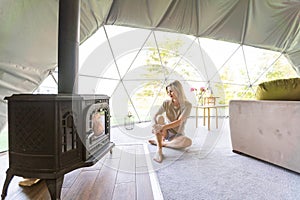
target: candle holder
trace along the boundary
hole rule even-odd
[[[125,129],[128,130],[133,130],[134,128],[134,117],[129,111],[124,120]]]

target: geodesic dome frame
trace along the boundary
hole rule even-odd
[[[175,32],[201,37],[231,42],[280,52],[292,63],[294,68],[298,73],[300,66],[300,2],[296,0],[268,0],[264,1],[256,0],[225,0],[192,0],[188,1],[170,0],[163,1],[159,0],[144,1],[138,0],[81,0],[81,12],[80,41],[84,42],[103,25],[113,25],[126,26],[160,31]],[[4,0],[0,2],[1,23],[2,27],[0,33],[0,63],[1,71],[0,93],[2,101],[0,107],[0,122],[2,127],[6,120],[6,103],[3,98],[14,93],[32,92],[57,66],[58,1],[21,0],[17,1]]]

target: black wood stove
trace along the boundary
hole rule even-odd
[[[7,193],[8,186],[14,175],[30,178],[37,178],[45,180],[51,196],[51,200],[60,199],[61,189],[65,173],[78,168],[92,165],[113,148],[114,144],[110,140],[110,123],[109,100],[108,96],[102,95],[78,95],[78,60],[79,48],[80,10],[81,0],[59,0],[58,39],[58,95],[50,95],[16,94],[6,98],[8,102],[9,149],[9,167],[3,188],[2,195],[3,200]]]
[[[32,95],[22,94],[13,96],[6,98],[8,102],[9,143],[9,167],[3,189],[2,196],[3,200],[7,193],[8,186],[14,175],[30,178],[39,178],[45,180],[52,199],[60,199],[61,188],[65,174],[77,168],[91,166],[112,149],[114,145],[110,140],[110,125],[109,98],[104,95],[86,95],[82,96],[78,95]]]

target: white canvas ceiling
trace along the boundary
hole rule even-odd
[[[117,25],[173,32],[226,41],[282,52],[298,72],[300,71],[300,0],[81,0],[81,15],[80,36],[81,42],[85,41],[103,25]],[[6,102],[3,97],[18,93],[33,92],[57,65],[58,13],[59,0],[0,0],[0,22],[1,26],[0,33],[0,96],[1,100],[0,109],[0,128],[6,123]]]

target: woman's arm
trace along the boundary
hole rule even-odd
[[[186,117],[185,116],[181,116],[176,120],[174,121],[169,123],[162,126],[162,130],[166,130],[174,128],[180,126],[186,119]]]
[[[171,122],[163,126],[162,129],[166,130],[177,127],[181,126],[183,122],[187,121],[186,120],[189,116],[191,111],[192,105],[191,103],[187,102],[185,106],[185,109],[183,110],[181,114],[178,118],[178,119]]]
[[[153,120],[156,125],[157,123],[157,118],[158,116],[163,114],[165,111],[165,107],[166,101],[164,102],[163,103],[159,108],[154,116]]]

